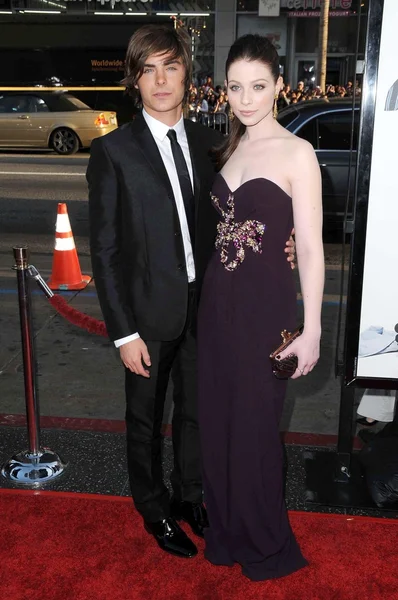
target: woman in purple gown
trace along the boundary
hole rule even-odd
[[[280,577],[294,572],[307,564],[291,530],[283,496],[283,457],[279,429],[287,381],[275,379],[268,356],[281,342],[281,331],[296,329],[296,289],[291,269],[285,258],[284,247],[294,223],[298,264],[304,307],[304,331],[284,355],[293,352],[298,355],[298,368],[293,378],[307,375],[318,361],[321,329],[320,320],[324,275],[322,236],[321,178],[313,147],[285,130],[274,118],[274,104],[283,83],[279,75],[279,58],[275,49],[267,39],[257,35],[248,35],[236,40],[229,53],[226,69],[229,102],[235,115],[230,136],[217,154],[220,168],[212,192],[212,202],[219,215],[218,233],[213,254],[206,273],[200,302],[198,329],[199,359],[199,417],[203,464],[204,491],[210,526],[206,531],[206,558],[215,565],[241,564],[244,575],[256,581]]]

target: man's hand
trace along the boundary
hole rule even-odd
[[[289,240],[286,242],[285,253],[287,253],[288,254],[287,261],[290,262],[291,268],[293,271],[296,267],[296,263],[295,261],[296,255],[295,242],[293,238],[295,231],[293,227]]]
[[[120,347],[120,356],[123,363],[127,369],[136,374],[148,378],[150,377],[149,370],[145,369],[143,362],[147,367],[151,367],[151,362],[147,347],[142,339],[139,338],[124,344]]]

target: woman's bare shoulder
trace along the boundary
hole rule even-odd
[[[316,157],[313,146],[307,141],[298,137],[281,126],[278,126],[277,130],[274,130],[273,134],[269,137],[258,140],[253,146],[253,150],[257,155],[263,152],[269,154],[270,150],[274,157],[282,158],[284,163],[291,162],[298,164],[310,160],[311,163]]]
[[[297,136],[283,128],[281,128],[280,137],[281,141],[285,146],[287,151],[302,154],[314,153],[313,146],[306,140]]]

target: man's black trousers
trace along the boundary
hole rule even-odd
[[[163,480],[162,461],[162,444],[161,431],[167,386],[171,373],[174,389],[174,410],[172,424],[172,435],[174,455],[174,467],[171,477],[171,482],[174,496],[179,500],[194,502],[202,502],[202,489],[200,469],[199,440],[197,418],[197,374],[196,351],[196,300],[194,284],[189,284],[189,296],[186,325],[180,337],[172,341],[146,341],[151,360],[150,379],[135,375],[126,369],[126,396],[127,454],[130,485],[135,506],[146,521],[153,522],[166,518],[170,515],[169,494]]]

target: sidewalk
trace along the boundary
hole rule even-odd
[[[32,298],[37,366],[37,384],[41,418],[41,447],[48,447],[59,454],[69,465],[64,475],[41,488],[48,490],[128,496],[130,492],[127,473],[124,425],[124,374],[117,351],[108,340],[92,335],[70,324],[57,314],[33,282]],[[325,295],[323,311],[323,334],[321,358],[313,375],[289,384],[281,426],[285,447],[287,470],[286,499],[288,509],[379,515],[397,518],[397,511],[380,511],[370,502],[368,506],[356,509],[324,506],[319,503],[306,479],[306,463],[318,448],[334,450],[337,440],[340,394],[340,386],[334,375],[334,351],[336,335],[338,304],[335,298],[338,279],[336,265],[332,263],[329,275],[329,294]],[[3,342],[0,346],[0,393],[2,400],[0,412],[0,461],[2,465],[19,451],[28,449],[23,372],[15,273],[10,268],[12,254],[0,250],[0,329]],[[74,307],[98,319],[102,319],[93,283],[82,292],[63,293]],[[173,462],[172,442],[169,436],[172,411],[172,388],[170,384],[164,416],[164,441],[163,464],[167,485]],[[52,256],[37,246],[30,262],[37,267],[46,280],[50,275]],[[91,273],[89,255],[78,250],[83,274]],[[0,488],[18,487],[0,476]]]
[[[108,340],[92,335],[70,324],[57,315],[33,282],[32,291],[36,353],[38,366],[37,383],[42,417],[56,418],[59,424],[68,422],[71,427],[93,429],[96,422],[103,431],[108,421],[110,430],[121,430],[124,426],[124,376],[117,351]],[[340,395],[340,386],[334,375],[334,351],[338,305],[334,295],[330,295],[331,301],[326,301],[323,310],[323,334],[321,360],[311,376],[290,383],[285,405],[281,429],[292,433],[319,434],[333,436],[337,435]],[[20,423],[25,413],[25,403],[16,283],[15,273],[10,269],[12,254],[3,247],[0,251],[0,325],[3,342],[0,346],[0,392],[2,400],[0,423]],[[91,283],[82,293],[64,293],[74,307],[96,318],[102,319],[94,287]],[[52,257],[48,253],[40,253],[40,246],[30,260],[39,270],[46,280],[50,274]],[[77,243],[82,271],[89,274],[91,270],[87,246]],[[166,425],[171,422],[172,406],[172,389],[170,384],[168,392],[164,421]],[[330,248],[330,266],[335,270],[337,252],[336,248]],[[331,272],[332,277],[339,277],[336,272]],[[9,415],[21,415],[15,418]]]

